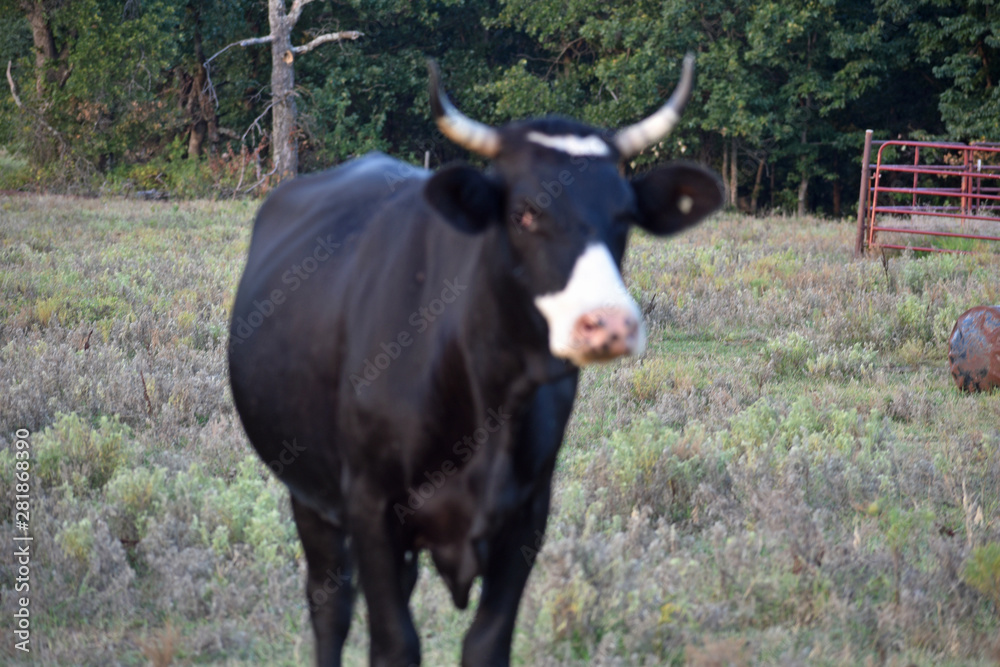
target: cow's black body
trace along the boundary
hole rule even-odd
[[[298,179],[274,194],[260,211],[233,316],[246,320],[280,289],[284,301],[243,340],[235,331],[230,356],[234,399],[257,451],[289,487],[301,512],[316,512],[330,524],[329,539],[342,539],[352,521],[362,529],[351,533],[361,554],[361,580],[364,587],[366,566],[373,571],[370,586],[392,587],[416,563],[390,562],[421,546],[429,547],[458,604],[463,607],[474,575],[495,572],[493,590],[484,590],[484,600],[504,610],[514,603],[531,565],[520,547],[534,548],[545,525],[553,464],[575,394],[576,369],[549,357],[540,316],[522,307],[505,260],[503,228],[475,236],[453,229],[422,201],[419,190],[430,174],[375,153],[334,171]],[[301,264],[322,247],[314,273]],[[507,620],[502,615],[485,614],[483,624]],[[499,627],[494,632],[508,636],[513,627]]]
[[[308,591],[320,664],[337,665],[350,620],[354,572],[369,605],[372,665],[419,664],[419,644],[407,605],[417,574],[417,553],[429,550],[458,607],[465,607],[474,577],[483,577],[481,601],[463,648],[462,665],[507,665],[518,603],[546,523],[554,463],[576,392],[577,366],[552,354],[547,319],[535,305],[537,297],[563,290],[583,249],[600,244],[620,266],[629,224],[640,224],[663,235],[693,224],[717,206],[722,197],[716,177],[694,166],[670,167],[631,184],[620,176],[613,147],[596,156],[571,156],[524,139],[527,129],[562,138],[571,151],[595,130],[569,121],[545,119],[503,129],[505,148],[487,174],[461,166],[430,173],[375,153],[331,171],[295,180],[277,189],[260,210],[234,308],[230,350],[231,382],[236,405],[253,446],[291,491],[294,513],[309,565]]]

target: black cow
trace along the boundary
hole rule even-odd
[[[548,516],[553,467],[575,396],[579,366],[642,351],[645,339],[638,309],[621,282],[620,267],[629,227],[635,224],[657,235],[670,235],[696,223],[721,205],[723,191],[715,174],[692,164],[669,164],[630,181],[621,175],[618,163],[662,139],[672,128],[690,92],[694,63],[689,55],[678,88],[664,107],[647,119],[613,135],[561,117],[530,120],[495,129],[468,119],[450,104],[431,67],[431,105],[439,127],[450,140],[493,160],[486,172],[458,164],[431,173],[374,153],[330,171],[296,179],[278,188],[261,207],[234,306],[229,357],[232,392],[250,442],[290,490],[293,512],[308,564],[307,589],[319,665],[337,665],[350,624],[354,583],[360,584],[369,608],[372,666],[419,665],[419,642],[408,607],[421,550],[427,549],[459,609],[466,607],[474,578],[483,577],[480,602],[462,649],[462,666],[507,665],[517,609]]]

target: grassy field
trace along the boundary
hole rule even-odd
[[[1000,395],[961,395],[947,370],[947,337],[958,314],[974,305],[1000,303],[1000,255],[891,256],[854,261],[852,225],[808,218],[722,216],[675,240],[633,239],[626,279],[647,315],[651,342],[645,356],[587,371],[559,465],[547,538],[523,600],[513,649],[517,665],[809,664],[984,665],[1000,663]],[[283,489],[251,453],[231,404],[224,357],[229,309],[248,242],[255,203],[169,203],[18,196],[0,198],[0,538],[12,551],[15,429],[29,429],[32,455],[31,655],[15,651],[9,629],[0,648],[0,660],[47,665],[309,664],[313,646],[303,592],[304,563]],[[457,612],[432,568],[424,568],[412,603],[427,665],[455,665],[470,614]],[[13,559],[0,559],[1,612],[7,629],[17,605]],[[359,598],[346,664],[366,665],[366,613]]]

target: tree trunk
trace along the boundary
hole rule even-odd
[[[770,171],[770,207],[773,212],[775,208],[775,182],[776,168],[772,168]]]
[[[192,40],[197,67],[190,81],[190,90],[185,104],[190,124],[189,129],[188,157],[195,158],[201,156],[203,144],[206,138],[212,142],[218,141],[216,108],[206,93],[206,80],[205,59],[200,28],[200,2],[190,2],[189,9],[193,14],[194,31]]]
[[[731,185],[730,196],[730,204],[734,209],[737,205],[738,199],[738,181],[737,140],[735,136],[732,139],[732,153],[730,161],[730,181]]]
[[[275,172],[279,181],[293,178],[297,173],[296,106],[294,96],[294,57],[291,41],[291,24],[286,13],[283,0],[269,0],[269,19],[271,32],[272,64],[271,84],[272,92],[272,149]]]
[[[757,211],[759,194],[761,186],[762,178],[766,163],[764,159],[761,159],[759,163],[751,196],[750,205],[751,214],[756,215]]]
[[[805,216],[806,212],[806,208],[808,187],[808,181],[807,158],[803,156],[800,161],[800,183],[798,191],[798,216]],[[805,129],[802,130],[801,142],[804,146],[807,142],[807,134]]]
[[[294,47],[291,43],[291,31],[301,16],[303,7],[314,0],[294,0],[290,9],[286,11],[284,0],[268,0],[270,34],[264,37],[249,38],[230,44],[202,62],[203,68],[207,70],[209,63],[232,46],[244,47],[257,44],[271,43],[272,55],[271,92],[272,135],[270,139],[273,166],[279,182],[295,177],[297,173],[298,163],[297,138],[297,111],[294,95],[294,60],[296,54],[304,54],[325,43],[347,39],[355,40],[364,35],[358,31],[343,31],[321,34],[304,44]],[[221,130],[216,125],[215,113],[203,116],[207,124],[208,138],[214,141]],[[196,137],[196,128],[192,128],[192,142]],[[206,75],[206,86],[211,90],[211,84]],[[253,122],[254,127],[260,117]]]
[[[48,22],[43,0],[21,0],[21,8],[25,13],[32,30],[33,43],[36,57],[35,65],[36,69],[36,89],[40,100],[43,96],[47,65],[57,58],[54,35]]]
[[[804,171],[804,164],[798,191],[798,207],[797,211],[799,216],[806,216],[807,206],[806,208],[808,185],[808,177]]]
[[[188,158],[197,158],[201,155],[202,147],[206,133],[206,122],[199,120],[192,124],[189,131],[188,152]]]
[[[729,151],[724,140],[723,142],[723,160],[721,172],[724,186],[728,194],[732,189],[729,179],[729,170],[728,166],[729,162]]]
[[[841,214],[842,184],[839,172],[839,155],[835,153],[834,158],[834,170],[837,175],[834,179],[832,196],[833,198],[833,214],[835,218],[839,218]]]

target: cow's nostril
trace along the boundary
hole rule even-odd
[[[585,334],[591,335],[606,328],[607,324],[606,320],[603,316],[595,314],[589,314],[580,318],[578,325],[580,331]]]
[[[590,311],[578,317],[573,333],[576,345],[582,350],[588,360],[606,360],[632,353],[637,345],[640,326],[640,318],[622,308],[604,308]]]

